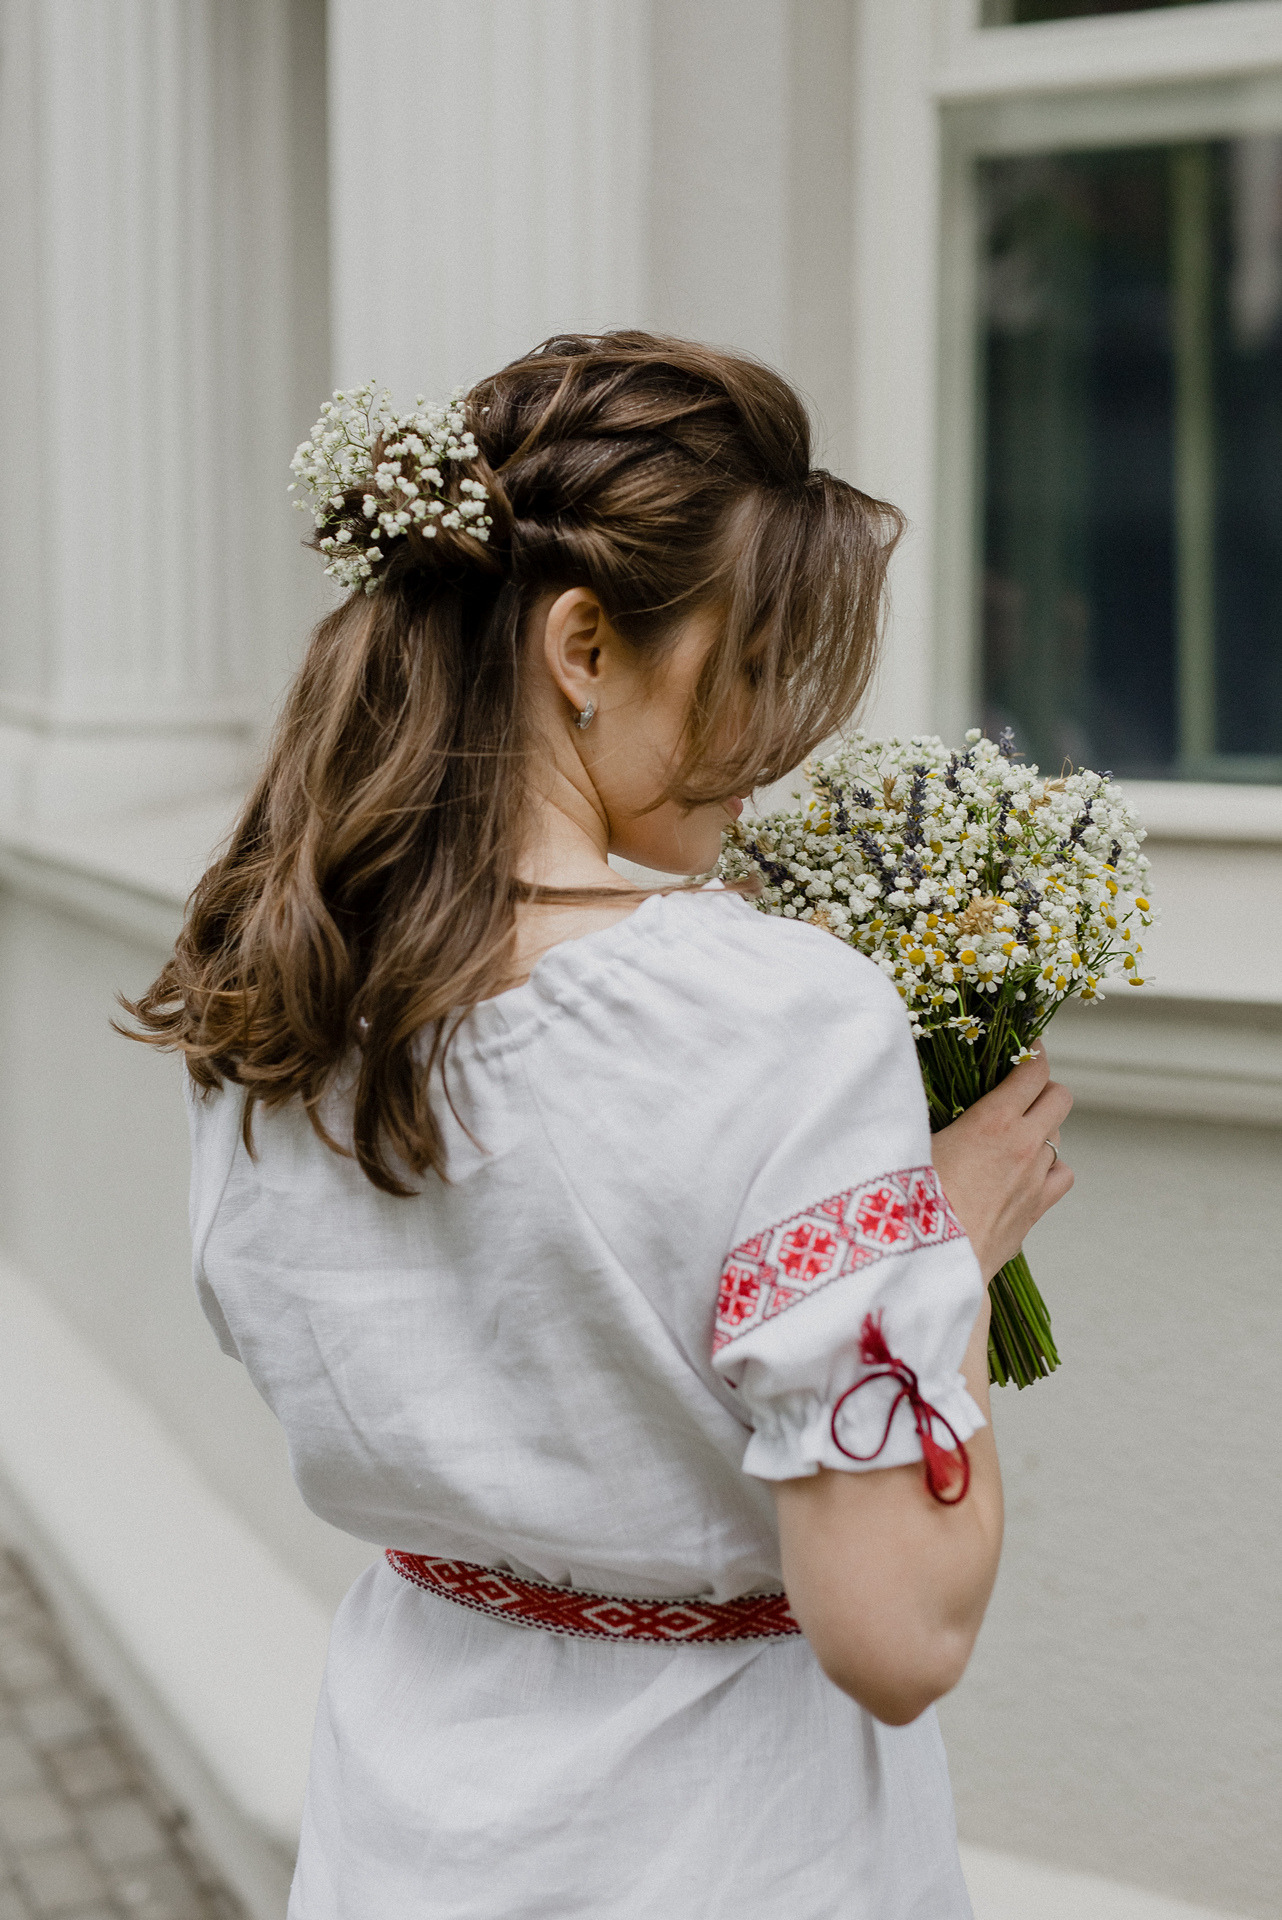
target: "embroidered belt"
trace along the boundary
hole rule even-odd
[[[799,1635],[801,1631],[783,1595],[754,1595],[718,1603],[700,1599],[639,1599],[607,1595],[525,1579],[503,1570],[389,1549],[385,1557],[396,1574],[421,1588],[496,1619],[574,1637],[659,1643],[699,1643],[749,1641]]]

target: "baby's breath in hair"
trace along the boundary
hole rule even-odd
[[[350,391],[338,391],[322,406],[320,419],[293,457],[291,491],[304,490],[296,505],[312,513],[327,572],[350,590],[375,591],[388,544],[412,529],[430,540],[443,528],[487,541],[493,521],[486,512],[487,488],[469,476],[457,480],[450,471],[477,458],[479,449],[467,425],[459,389],[446,406],[428,406],[421,394],[411,412],[396,414],[388,391],[371,382]]]

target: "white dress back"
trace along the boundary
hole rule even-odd
[[[282,1421],[301,1494],[321,1517],[365,1540],[603,1593],[724,1600],[782,1585],[771,1481],[831,1466],[858,1472],[921,1458],[911,1411],[902,1404],[878,1453],[889,1402],[875,1385],[836,1405],[863,1374],[859,1338],[870,1313],[961,1440],[982,1423],[958,1370],[982,1292],[977,1266],[933,1178],[924,1096],[899,996],[875,968],[828,935],[710,892],[651,898],[622,923],[551,950],[526,983],[473,1010],[448,1053],[448,1182],[430,1175],[412,1199],[388,1197],[321,1143],[298,1108],[254,1116],[254,1158],[242,1146],[240,1091],[191,1098],[195,1276],[207,1317]],[[291,1920],[519,1920],[528,1914],[601,1920],[961,1920],[970,1913],[957,1861],[948,1776],[933,1711],[903,1730],[883,1728],[826,1680],[804,1640],[679,1646],[598,1643],[479,1616],[381,1567],[363,1575],[339,1610],[322,1698]]]

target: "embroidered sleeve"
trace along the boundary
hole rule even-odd
[[[963,1497],[967,1475],[963,1442],[984,1422],[958,1371],[982,1293],[976,1262],[931,1164],[880,1173],[763,1228],[734,1248],[722,1269],[713,1337],[713,1367],[740,1393],[754,1430],[743,1461],[745,1472],[770,1480],[805,1476],[824,1466],[853,1471],[925,1460],[930,1491],[945,1502]]]
[[[911,1032],[894,986],[828,935],[805,941],[794,938],[799,986],[785,1035],[764,1031],[757,1156],[727,1239],[710,1342],[712,1367],[734,1391],[752,1431],[742,1465],[747,1472],[768,1481],[810,1475],[820,1467],[861,1472],[925,1459],[935,1492],[944,1495],[942,1459],[984,1423],[959,1371],[983,1292],[977,1263],[935,1173],[924,1093]]]
[[[947,1202],[933,1164],[884,1174],[822,1201],[766,1229],[731,1252],[721,1275],[713,1343],[714,1353],[828,1285],[884,1259],[963,1237],[963,1231]]]

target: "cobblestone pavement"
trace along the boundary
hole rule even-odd
[[[78,1670],[45,1603],[17,1558],[0,1547],[0,1920],[244,1920],[244,1911],[201,1860],[181,1814],[146,1768],[112,1711]]]

